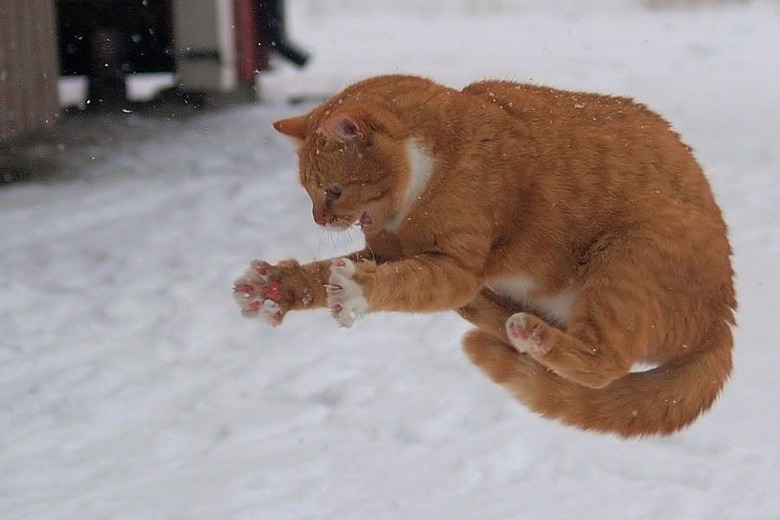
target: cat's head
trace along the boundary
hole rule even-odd
[[[367,232],[383,229],[398,213],[409,174],[409,167],[404,146],[405,134],[397,119],[391,114],[359,107],[346,110],[330,110],[327,105],[302,116],[281,120],[273,123],[276,130],[294,139],[298,145],[300,182],[306,190],[313,204],[313,216],[316,223],[329,228],[344,230],[356,223]]]

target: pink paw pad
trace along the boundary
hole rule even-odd
[[[526,341],[530,338],[530,332],[526,328],[514,326],[508,327],[508,332],[510,336],[515,339]]]
[[[277,280],[271,280],[266,286],[262,288],[262,294],[264,298],[272,300],[278,302],[282,300],[281,283]]]
[[[249,303],[244,307],[244,311],[249,313],[253,313],[258,311],[261,307],[261,303],[258,299]]]
[[[244,316],[250,318],[257,318],[273,326],[279,325],[283,319],[284,313],[280,304],[283,297],[281,282],[277,280],[271,280],[267,273],[270,265],[263,261],[255,260],[250,263],[250,267],[246,270],[243,276],[236,280],[233,289],[234,298]]]
[[[533,324],[537,319],[529,316],[524,313],[517,313],[509,318],[506,324],[506,330],[512,344],[518,352],[530,354],[534,356],[540,356],[549,352],[549,347],[544,344],[542,340],[542,325],[538,323]]]

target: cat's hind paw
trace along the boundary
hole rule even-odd
[[[530,355],[534,357],[539,357],[549,352],[550,348],[545,344],[543,336],[543,322],[537,317],[527,313],[521,312],[513,315],[506,321],[506,331],[511,343],[518,352]]]
[[[269,275],[270,264],[257,260],[253,260],[243,276],[237,279],[234,284],[233,291],[234,298],[240,308],[243,315],[249,318],[257,318],[266,323],[275,327],[281,324],[284,314],[281,304],[282,296],[280,280],[271,279]]]
[[[326,287],[327,295],[327,304],[334,318],[340,326],[348,328],[352,326],[355,320],[363,316],[368,311],[368,303],[359,284],[354,281],[353,277],[357,269],[355,263],[345,258],[334,259],[331,265],[329,282]]]

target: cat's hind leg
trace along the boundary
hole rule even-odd
[[[484,372],[495,383],[504,385],[523,374],[518,372],[518,365],[521,361],[521,357],[526,357],[526,363],[536,363],[530,358],[520,353],[507,342],[499,339],[482,329],[473,329],[466,334],[463,341],[463,349],[471,361]]]
[[[479,328],[466,335],[464,349],[471,360],[496,382],[502,384],[532,372],[553,370],[574,383],[596,388],[604,386],[627,371],[620,368],[610,371],[603,358],[599,358],[596,348],[585,344],[570,336],[565,332],[548,324],[538,317],[525,311],[512,302],[503,300],[489,290],[483,290],[471,303],[458,309],[458,314]],[[514,384],[515,392],[523,385]],[[570,368],[558,370],[563,366]],[[563,361],[558,358],[570,358]]]
[[[601,251],[592,258],[583,272],[568,325],[565,331],[551,325],[535,315],[523,312],[515,314],[507,320],[506,329],[510,342],[519,352],[526,353],[543,365],[566,379],[591,388],[602,388],[628,373],[635,362],[646,358],[652,346],[662,342],[660,332],[666,329],[667,316],[662,312],[663,284],[653,280],[655,251],[643,248],[641,244],[612,244],[608,251]]]
[[[506,327],[511,343],[519,353],[527,354],[539,362],[567,379],[592,388],[601,388],[627,373],[633,363],[633,359],[622,354],[609,346],[587,343],[546,323],[542,319],[527,313],[516,313],[507,320]]]
[[[456,310],[461,317],[477,327],[503,342],[508,343],[506,324],[509,317],[518,312],[526,312],[530,310],[508,299],[502,297],[489,289],[482,289],[472,301]]]
[[[515,397],[536,412],[549,417],[561,418],[569,423],[584,427],[590,423],[586,417],[579,417],[578,404],[582,399],[583,392],[594,391],[562,378],[536,361],[531,356],[519,353],[507,340],[502,340],[482,329],[473,329],[466,334],[463,341],[463,349],[473,364],[479,368],[494,382],[510,390]]]

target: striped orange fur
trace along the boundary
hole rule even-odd
[[[687,425],[711,406],[730,374],[735,301],[726,227],[705,177],[690,150],[662,117],[630,99],[499,81],[483,81],[458,91],[415,76],[381,76],[356,83],[305,115],[276,122],[275,127],[298,142],[301,182],[312,200],[314,219],[321,225],[341,229],[359,223],[366,235],[366,248],[344,258],[301,265],[291,260],[274,265],[257,261],[236,285],[236,295],[244,313],[279,325],[288,311],[328,306],[340,324],[349,326],[364,312],[390,311],[421,312],[455,310],[476,326],[464,339],[464,349],[473,363],[536,412],[581,428],[630,436],[671,433]],[[630,372],[639,361],[656,365],[646,372]]]

